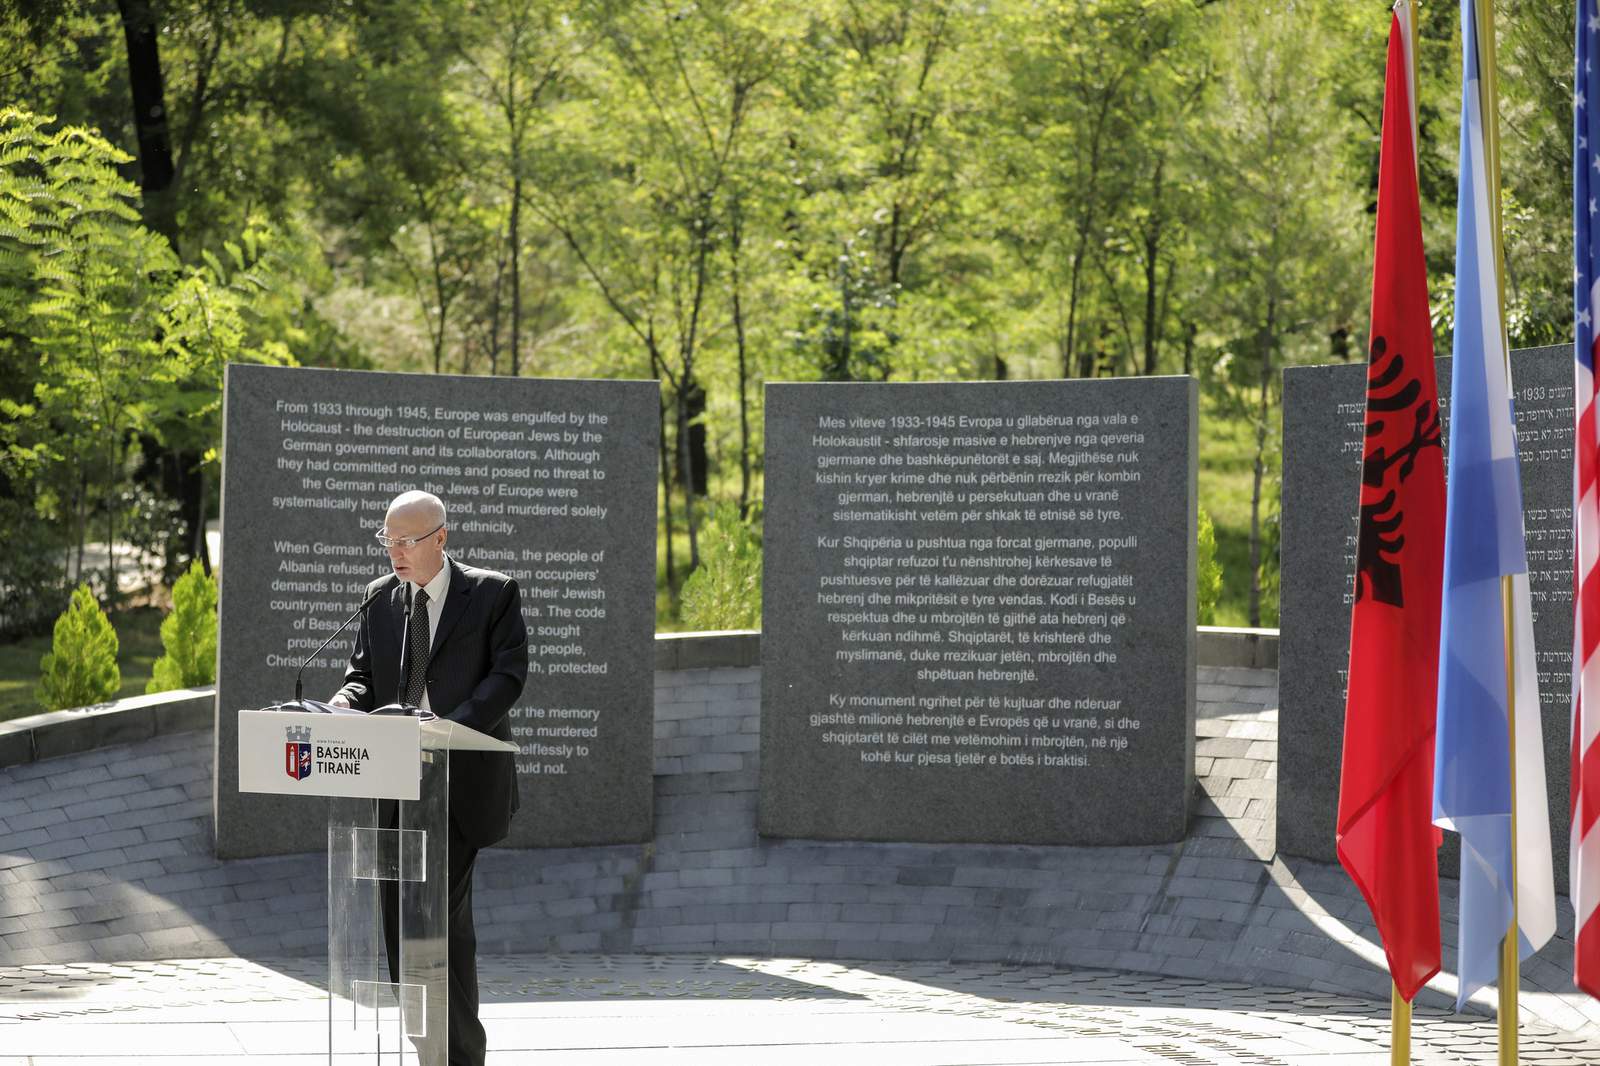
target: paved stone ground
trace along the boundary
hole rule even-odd
[[[1388,984],[1371,919],[1348,877],[1335,866],[1273,855],[1277,696],[1274,671],[1202,667],[1197,716],[1197,811],[1188,840],[1141,849],[829,843],[761,840],[755,832],[759,671],[749,667],[658,672],[656,699],[656,839],[647,845],[485,852],[475,891],[480,951],[515,956],[693,954],[714,957],[910,960],[1055,968],[1038,972],[1108,970],[1202,980],[1215,987],[1280,988],[1386,1007]],[[0,968],[204,957],[254,959],[320,955],[327,941],[324,861],[316,854],[220,863],[210,855],[211,733],[199,731],[0,769]],[[1523,969],[1523,1022],[1600,1041],[1600,1006],[1571,989],[1571,910],[1562,902],[1558,939]],[[1447,971],[1421,995],[1425,1009],[1453,1004],[1455,982]],[[1454,883],[1445,883],[1445,970],[1453,968]],[[1489,993],[1473,1009],[1492,1012]]]
[[[636,956],[494,956],[483,959],[483,1015],[490,1037],[489,1066],[536,1063],[732,1066],[870,1062],[876,1066],[1051,1063],[1210,1066],[1384,1066],[1389,1027],[1384,1006],[1347,997],[1202,980],[1086,970],[945,963],[825,962],[773,958]],[[325,1062],[327,1009],[320,967],[309,959],[251,961],[233,959],[41,966],[0,970],[0,1066],[248,1061],[270,1064]],[[1419,1064],[1489,1064],[1495,1062],[1494,1023],[1424,1008],[1413,1023],[1413,1061]],[[1600,1063],[1600,1043],[1531,1024],[1521,1034],[1521,1062]]]

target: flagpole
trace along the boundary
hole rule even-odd
[[[1402,995],[1397,984],[1391,981],[1391,1066],[1410,1066],[1410,1035],[1412,1006]]]
[[[1518,952],[1516,775],[1515,626],[1512,577],[1503,575],[1501,582],[1506,661],[1508,750],[1510,795],[1511,921],[1502,941],[1498,980],[1499,1066],[1515,1066],[1518,1060],[1518,988],[1520,973]],[[1480,112],[1483,117],[1485,157],[1496,269],[1500,355],[1509,380],[1509,348],[1505,324],[1503,233],[1497,102],[1496,49],[1491,0],[1474,0],[1479,30]]]
[[[1410,111],[1413,172],[1420,176],[1419,108],[1416,90],[1415,59],[1417,39],[1417,30],[1412,0],[1396,0],[1392,8],[1406,30],[1406,88]],[[1391,1066],[1410,1066],[1411,1058],[1410,1053],[1412,1010],[1411,1003],[1405,999],[1391,973]]]
[[[1416,0],[1396,0],[1392,8],[1406,26],[1407,90],[1411,113],[1412,147],[1412,161],[1420,183],[1420,106],[1416,85],[1416,57],[1418,37],[1417,13],[1422,5]]]

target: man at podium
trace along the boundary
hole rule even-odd
[[[429,493],[411,490],[393,499],[377,537],[387,550],[394,573],[369,584],[367,594],[380,593],[362,619],[343,685],[329,703],[367,711],[389,701],[420,707],[502,740],[511,740],[508,712],[523,692],[527,671],[526,631],[516,581],[503,574],[464,565],[446,556],[447,516],[443,501]],[[450,777],[448,855],[448,1060],[451,1066],[482,1066],[486,1057],[486,1036],[478,1015],[479,1003],[471,897],[472,870],[478,850],[504,838],[518,803],[513,756],[508,752],[459,752],[452,762]],[[385,899],[385,931],[391,966],[397,957],[398,922],[393,894]]]

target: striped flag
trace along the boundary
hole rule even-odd
[[[1600,903],[1600,834],[1595,828],[1600,811],[1600,656],[1600,577],[1595,570],[1600,550],[1600,447],[1595,408],[1595,316],[1600,313],[1600,225],[1595,197],[1600,194],[1600,126],[1593,103],[1600,92],[1600,75],[1592,61],[1600,28],[1600,5],[1594,0],[1581,0],[1577,5],[1574,115],[1575,349],[1574,531],[1574,615],[1573,624],[1570,861],[1570,895],[1576,914],[1575,980],[1579,988],[1600,998],[1600,921],[1595,912]]]
[[[1483,35],[1474,0],[1462,0],[1463,75],[1456,262],[1456,306],[1448,463],[1448,492],[1434,788],[1434,822],[1461,837],[1458,1009],[1479,988],[1496,981],[1500,943],[1516,915],[1521,959],[1542,946],[1554,932],[1554,893],[1517,444],[1501,294],[1494,101],[1480,62]],[[1505,629],[1512,629],[1510,677]],[[1510,603],[1503,600],[1502,584],[1510,584]]]
[[[1336,843],[1339,860],[1360,889],[1377,925],[1395,987],[1408,1003],[1441,966],[1437,849],[1441,833],[1430,821],[1445,510],[1445,488],[1433,343],[1417,183],[1409,4],[1401,2],[1391,19],[1379,172],[1360,516]]]

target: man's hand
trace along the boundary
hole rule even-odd
[[[329,699],[328,703],[332,706],[343,709],[349,709],[351,704],[348,698],[343,692],[339,692]]]

